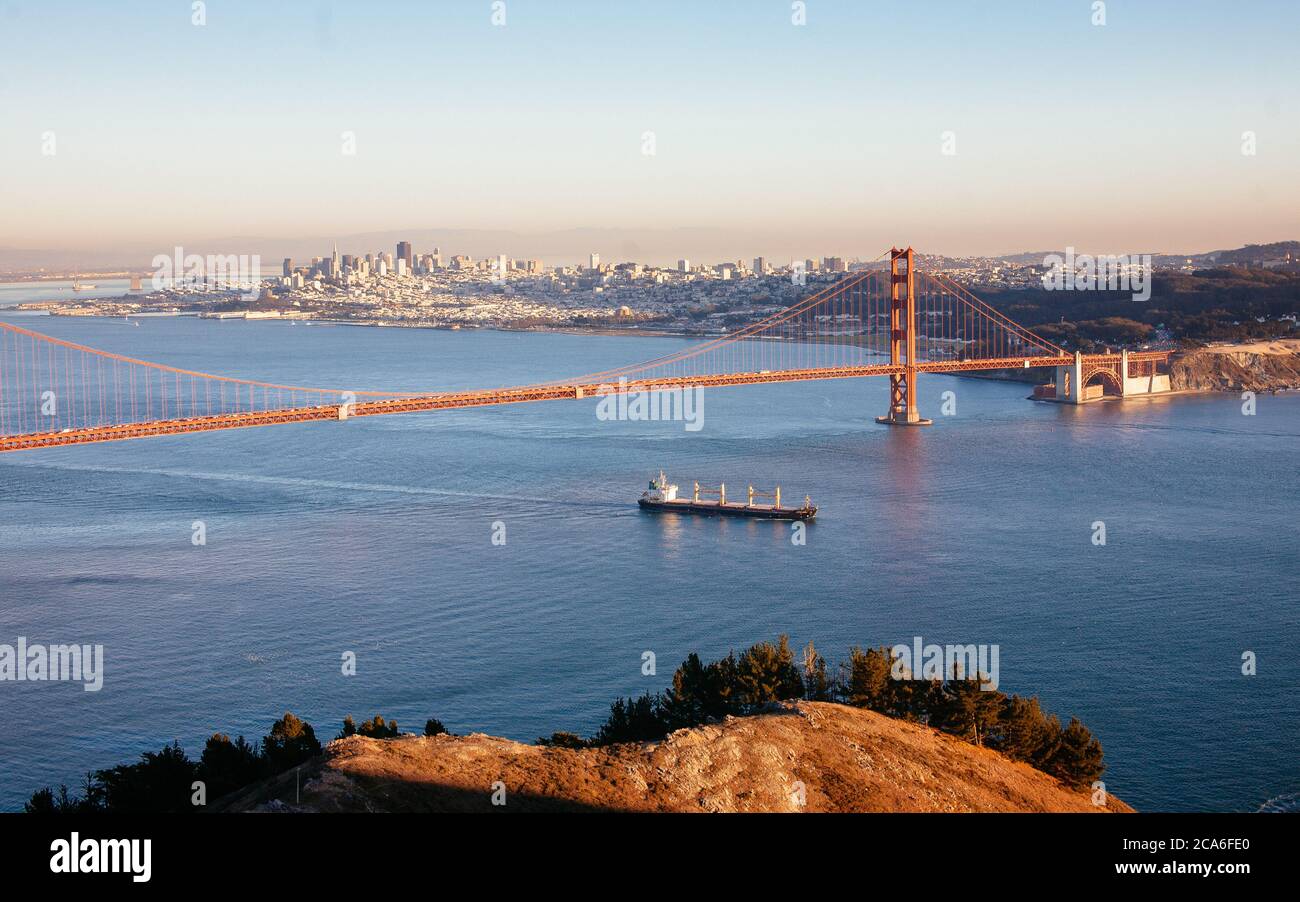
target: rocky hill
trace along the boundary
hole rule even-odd
[[[246,789],[214,806],[215,810],[304,812],[597,811],[688,812],[1125,812],[1133,810],[1113,796],[1105,809],[1092,805],[1090,795],[1067,789],[1049,775],[937,731],[865,710],[835,704],[800,701],[773,705],[766,713],[675,732],[661,742],[582,749],[539,747],[485,735],[421,737],[411,736],[382,740],[354,736],[329,743],[323,756],[299,769]],[[504,787],[505,806],[492,805],[494,786]]]
[[[1270,341],[1206,347],[1182,354],[1173,359],[1170,366],[1171,388],[1178,391],[1275,391],[1300,389],[1300,339],[1283,339]]]

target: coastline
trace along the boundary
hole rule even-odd
[[[1177,351],[1170,361],[1171,391],[1162,393],[1158,397],[1184,395],[1252,391],[1273,394],[1300,391],[1300,339],[1284,338],[1271,340],[1236,343],[1222,343]],[[1045,381],[1048,368],[1034,368],[1025,370],[953,373],[963,378],[1010,382],[1031,385]]]

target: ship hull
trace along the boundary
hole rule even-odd
[[[817,508],[779,508],[767,505],[722,504],[708,501],[655,501],[643,498],[638,500],[639,506],[644,510],[708,516],[724,516],[774,520],[803,521],[812,520],[816,516]]]

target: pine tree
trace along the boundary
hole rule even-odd
[[[320,754],[321,747],[310,724],[298,718],[287,711],[284,717],[274,723],[270,734],[263,738],[263,755],[267,762],[270,773],[277,774],[282,772]]]
[[[90,799],[95,806],[111,813],[165,813],[192,811],[190,800],[191,788],[197,772],[196,764],[190,760],[177,741],[155,753],[149,752],[143,753],[138,763],[122,765],[95,772]]]
[[[394,738],[399,735],[398,727],[395,720],[386,722],[382,715],[376,715],[369,721],[364,721],[356,731],[362,736],[371,738],[384,739]]]
[[[983,745],[990,734],[996,735],[1005,696],[995,691],[986,691],[983,687],[984,676],[978,673],[969,677],[963,676],[955,663],[953,675],[942,687],[938,710],[931,708],[931,724],[935,726],[936,714],[939,728],[959,736],[979,746]]]
[[[1080,721],[1072,717],[1067,727],[1061,732],[1059,746],[1047,765],[1046,770],[1070,786],[1076,788],[1088,787],[1101,776],[1105,769],[1101,744]]]
[[[851,705],[884,713],[890,710],[893,693],[891,687],[891,665],[887,650],[870,648],[865,651],[858,647],[853,647],[850,651],[850,658],[848,666],[847,682],[842,691],[846,702]]]
[[[736,664],[737,693],[739,702],[747,709],[773,701],[800,698],[804,695],[804,686],[788,642],[788,636],[781,635],[776,646],[769,642],[761,642],[752,646],[741,655]]]
[[[594,745],[646,741],[661,738],[666,735],[669,729],[662,711],[662,699],[647,692],[639,698],[618,699],[612,704],[609,717],[600,728],[592,741]]]
[[[198,764],[198,778],[206,784],[208,800],[215,800],[255,781],[263,775],[264,763],[256,747],[246,741],[242,735],[233,743],[227,735],[218,733],[210,737],[206,743]]]
[[[690,653],[674,673],[671,689],[666,693],[665,708],[669,719],[675,728],[690,726],[703,722],[708,715],[710,697],[714,695],[710,685],[709,672],[696,653]]]
[[[1060,744],[1061,727],[1058,719],[1043,712],[1036,697],[1025,699],[1014,695],[1004,699],[998,728],[990,744],[1012,759],[1026,762],[1040,769],[1052,758]]]

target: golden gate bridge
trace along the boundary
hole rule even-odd
[[[1073,354],[1012,321],[943,274],[915,270],[913,249],[894,249],[887,270],[861,270],[770,316],[729,333],[641,363],[552,382],[467,391],[409,393],[311,388],[220,376],[148,362],[63,340],[0,322],[0,452],[322,420],[591,397],[617,393],[879,376],[890,379],[890,406],[876,421],[894,425],[926,425],[916,406],[918,375],[1039,367],[1056,367],[1056,380],[1035,395],[1076,403],[1087,398],[1094,383],[1120,395],[1168,390],[1168,378],[1157,373],[1169,351]]]

